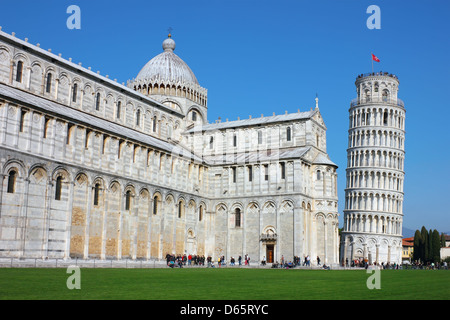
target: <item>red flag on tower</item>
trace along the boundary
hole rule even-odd
[[[380,62],[379,58],[377,58],[372,52],[372,60],[377,61],[375,62]]]

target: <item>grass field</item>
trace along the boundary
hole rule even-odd
[[[68,290],[66,282],[71,274],[66,273],[67,269],[2,268],[0,272],[0,300],[54,300],[89,300],[93,299],[104,300],[114,299],[119,300],[294,300],[426,300],[450,300],[450,270],[381,270],[380,279],[381,289],[368,289],[366,283],[371,274],[363,270],[332,270],[236,269],[228,268],[216,269],[203,268],[163,269],[100,269],[84,268],[80,269],[81,289]]]

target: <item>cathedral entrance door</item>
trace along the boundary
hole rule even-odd
[[[272,244],[267,244],[266,247],[266,251],[267,263],[273,263],[274,249],[274,245]]]

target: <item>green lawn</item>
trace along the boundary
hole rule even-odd
[[[80,299],[157,300],[288,300],[326,299],[337,300],[397,300],[424,300],[431,299],[450,300],[450,271],[444,270],[382,270],[380,274],[381,289],[367,289],[366,281],[372,275],[363,270],[336,271],[316,270],[254,269],[210,268],[156,269],[103,269],[81,268],[81,289],[69,290],[65,284],[70,274],[66,273],[66,269],[1,268],[0,273],[0,299],[6,300],[29,299],[37,300],[42,299],[50,300],[55,299],[71,300]]]

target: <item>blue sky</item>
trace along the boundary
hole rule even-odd
[[[7,33],[15,32],[17,37],[29,40],[73,60],[122,82],[134,78],[146,62],[162,51],[161,44],[166,37],[170,26],[177,46],[175,51],[191,68],[202,86],[208,89],[208,118],[211,123],[218,118],[234,120],[240,117],[267,115],[308,110],[315,105],[316,92],[319,97],[319,105],[328,129],[327,134],[328,154],[338,166],[339,210],[342,224],[344,197],[349,103],[356,95],[354,82],[357,75],[371,71],[371,52],[375,53],[382,61],[374,64],[375,71],[387,71],[395,74],[400,78],[399,97],[405,102],[406,112],[404,227],[416,230],[424,226],[443,232],[450,232],[449,207],[446,202],[450,196],[449,144],[450,88],[450,1],[352,0],[285,0],[273,1],[261,0],[121,1],[42,0],[38,1],[3,1],[0,13],[0,24]],[[69,30],[66,26],[68,6],[75,4],[81,8],[81,30]],[[381,30],[369,30],[365,23],[370,16],[366,11],[370,5],[378,5],[381,10]]]

